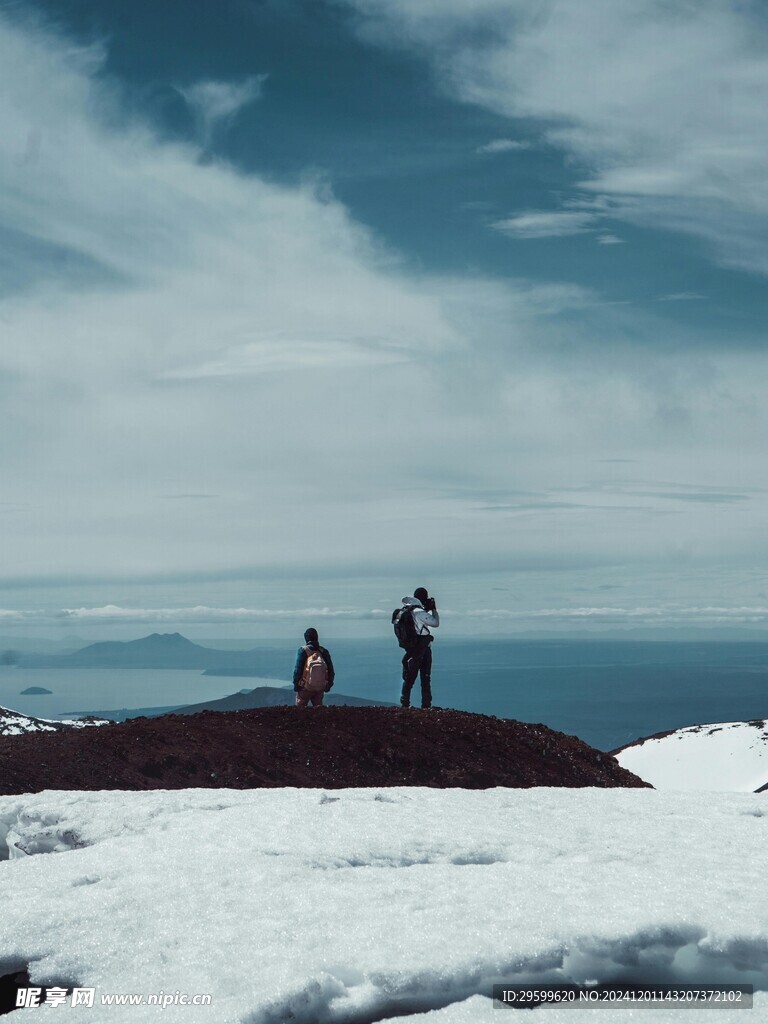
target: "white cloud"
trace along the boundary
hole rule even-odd
[[[361,338],[348,339],[309,331],[303,339],[273,333],[265,336],[258,342],[246,344],[222,353],[216,360],[165,372],[159,375],[160,380],[219,378],[293,370],[341,370],[354,367],[366,369],[408,361],[408,351],[391,339]]]
[[[365,17],[360,30],[431,55],[446,88],[462,99],[514,118],[529,118],[548,141],[563,148],[586,169],[583,187],[613,198],[618,216],[653,227],[690,232],[706,240],[722,263],[768,273],[763,241],[768,231],[768,28],[758,2],[726,3],[721,0],[670,3],[665,0],[598,0],[577,4],[568,0],[348,0]]]
[[[694,292],[678,292],[676,293],[672,293],[659,297],[658,301],[670,301],[674,302],[685,301],[695,301],[705,299],[704,295]]]
[[[234,608],[200,606],[172,608],[134,608],[111,605],[98,607],[64,608],[53,617],[91,625],[117,622],[136,623],[158,623],[169,622],[177,624],[259,622],[275,620],[324,619],[342,619],[365,620],[390,614],[376,608],[368,611],[352,608],[311,607],[294,609]],[[45,619],[51,619],[50,614],[45,614]]]
[[[506,138],[497,138],[477,148],[477,153],[492,154],[526,150],[530,148],[530,142],[522,140],[517,140]]]
[[[183,607],[135,607],[106,605],[100,606],[27,611],[11,610],[0,611],[0,621],[45,625],[68,623],[72,628],[126,625],[169,626],[273,624],[332,621],[337,623],[389,622],[390,612],[379,608],[362,608],[351,606],[316,606],[288,608],[212,607],[202,605]],[[441,618],[450,622],[453,629],[471,629],[473,619],[507,624],[515,630],[547,620],[567,626],[580,621],[594,621],[612,625],[679,626],[751,625],[768,622],[768,608],[763,605],[689,605],[673,602],[655,605],[580,605],[539,607],[524,597],[519,608],[485,607],[460,610],[440,607]]]
[[[392,430],[412,415],[416,424],[438,417],[440,401],[429,383],[428,364],[437,352],[461,346],[438,297],[404,276],[395,257],[351,219],[343,207],[311,184],[285,189],[213,162],[201,163],[196,149],[160,143],[141,123],[127,123],[111,92],[95,78],[98,60],[52,35],[11,26],[0,19],[0,220],[5,230],[34,241],[35,252],[54,246],[89,269],[75,284],[57,275],[63,261],[40,260],[35,253],[16,267],[26,286],[0,302],[3,336],[0,427],[8,440],[2,468],[7,505],[2,538],[6,569],[28,575],[63,565],[86,573],[99,565],[134,574],[166,565],[216,568],[298,556],[303,546],[308,505],[318,531],[307,561],[365,554],[370,542],[365,516],[348,512],[347,498],[388,490],[382,474],[415,474],[420,455],[405,458],[390,441]],[[171,492],[218,495],[205,503],[167,503],[161,496]]]
[[[591,213],[571,211],[529,211],[493,223],[492,227],[508,236],[524,239],[532,239],[567,236],[582,233],[593,226],[594,218]]]
[[[598,244],[607,245],[624,244],[624,239],[621,238],[611,233],[606,233],[598,236],[596,240]]]
[[[669,480],[690,478],[713,489],[746,486],[763,473],[765,414],[755,359],[685,355],[691,339],[657,317],[602,303],[601,296],[571,285],[417,275],[352,218],[324,187],[283,188],[214,161],[201,161],[198,148],[164,144],[143,124],[130,121],[100,73],[97,50],[82,52],[57,36],[13,27],[0,16],[0,224],[30,245],[14,269],[25,285],[0,299],[0,421],[4,501],[0,553],[6,575],[20,578],[101,575],[133,580],[256,569],[302,576],[331,565],[359,578],[375,565],[389,572],[437,567],[446,572],[505,559],[600,562],[608,558],[664,559],[676,547],[754,552],[749,523],[765,520],[759,500],[728,531],[701,502],[669,520],[664,532],[644,512],[635,523],[602,510],[552,510],[514,523],[477,511],[475,495],[503,487],[551,492],[553,482],[590,480],[595,458],[651,459]],[[556,213],[548,228],[589,224],[605,204],[584,200]],[[126,603],[105,585],[98,597],[72,596],[56,602],[74,608]],[[206,598],[193,583],[178,605],[229,608],[231,597]],[[165,608],[169,598],[140,595],[135,607]],[[211,496],[205,501],[167,501],[168,494]],[[62,270],[71,261],[82,269],[75,281]],[[68,259],[40,260],[39,252],[55,251]],[[454,498],[458,485],[472,500]]]
[[[244,107],[261,98],[264,83],[268,76],[264,74],[249,77],[237,82],[210,81],[198,82],[186,87],[179,87],[179,91],[195,114],[200,123],[203,140],[208,143],[215,129],[228,125]]]
[[[472,609],[465,614],[470,618],[509,621],[532,621],[550,619],[564,624],[580,620],[590,620],[608,622],[615,627],[624,624],[631,626],[643,625],[684,626],[694,626],[751,625],[768,622],[768,606],[685,606],[677,604],[666,604],[657,606],[586,606],[560,607],[519,610],[496,608]]]

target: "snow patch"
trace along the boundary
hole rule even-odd
[[[614,753],[619,764],[660,790],[755,792],[762,788],[768,779],[768,721],[753,720],[748,722],[715,723],[691,726],[637,741]]]
[[[726,983],[752,984],[758,991],[768,989],[768,957],[764,940],[735,942],[718,949],[710,946],[701,928],[663,927],[616,939],[585,936],[568,948],[556,948],[529,958],[493,959],[469,966],[463,971],[450,975],[441,970],[415,972],[411,974],[374,973],[369,976],[356,976],[354,972],[328,971],[244,1017],[243,1024],[376,1024],[398,1018],[420,1015],[472,1002],[477,1008],[490,1009],[489,995],[495,984],[603,984],[666,985],[699,984],[704,977],[709,984]]]
[[[32,732],[48,732],[59,731],[63,729],[79,729],[111,724],[105,719],[100,719],[90,716],[84,719],[66,720],[54,720],[42,719],[20,713],[0,706],[0,736],[13,736],[26,734]]]
[[[15,860],[38,854],[66,852],[84,845],[73,830],[62,826],[56,814],[49,812],[37,812],[20,808],[0,812],[0,860]]]
[[[335,790],[329,802],[314,790],[206,790],[84,793],[54,792],[0,799],[0,819],[24,853],[76,851],[67,857],[21,857],[0,865],[0,890],[12,891],[0,917],[0,962],[29,964],[36,982],[68,976],[101,992],[176,991],[212,994],[211,1007],[142,1008],[142,1022],[183,1020],[187,1024],[368,1024],[403,1017],[428,1024],[488,1024],[493,982],[728,981],[755,985],[757,1016],[768,1015],[768,879],[763,868],[768,816],[754,814],[765,805],[757,795],[659,793],[652,790],[439,790],[407,788],[386,791],[392,802],[379,800],[375,790]],[[113,1006],[100,1015],[117,1024],[135,1024],[136,1009]],[[625,1024],[631,1013],[600,1011],[600,1024]],[[642,1010],[643,1024],[669,1024],[653,1010]],[[541,1010],[551,1024],[560,1024],[558,1009]],[[567,1010],[562,1024],[573,1024],[580,1011]],[[685,1024],[695,1024],[698,1011],[690,1010]],[[728,1009],[717,1024],[732,1024]]]

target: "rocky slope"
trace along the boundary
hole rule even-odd
[[[331,788],[405,785],[468,788],[555,786],[640,787],[648,785],[618,765],[616,760],[577,739],[541,726],[450,710],[417,711],[400,709],[339,707],[299,710],[286,706],[233,712],[203,712],[196,715],[141,718],[96,729],[61,731],[0,738],[0,794],[16,794],[51,789],[95,790],[106,789],[176,789],[189,787],[236,788],[295,786]]]

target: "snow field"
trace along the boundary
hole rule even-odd
[[[92,1022],[174,1020],[248,1024],[364,1024],[407,1012],[407,1020],[444,1024],[497,1020],[489,997],[494,981],[539,982],[632,979],[641,982],[741,982],[768,989],[768,882],[764,868],[768,820],[765,795],[669,794],[638,790],[556,789],[468,791],[401,788],[388,790],[292,790],[60,793],[0,798],[0,819],[11,842],[0,843],[13,858],[0,865],[0,967],[3,973],[28,965],[34,981],[94,986],[101,993],[212,993],[212,1007],[74,1007]],[[561,1010],[547,1007],[533,1012],[550,1024],[592,1016],[597,1022],[669,1021],[670,1010]],[[713,1019],[724,1024],[750,1019],[724,1009]],[[710,1011],[685,1009],[684,1024]],[[762,990],[755,1002],[768,1017],[768,999]]]
[[[753,792],[768,783],[768,721],[750,722],[720,723],[692,726],[624,748],[616,756],[621,765],[660,790]]]

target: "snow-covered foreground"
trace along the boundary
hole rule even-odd
[[[727,1024],[768,1017],[768,872],[768,799],[765,795],[667,794],[642,790],[553,789],[469,791],[400,788],[388,790],[205,790],[98,793],[53,792],[0,799],[0,847],[13,858],[0,864],[0,974],[29,965],[33,981],[95,987],[95,1008],[41,1008],[37,1014],[79,1014],[87,1021],[202,1021],[214,1024],[363,1024],[407,1012],[419,1024],[492,1023],[500,1019],[489,998],[492,982],[634,979],[639,982],[752,983],[760,989],[753,1014],[723,1009],[712,1019]],[[584,1020],[666,1024],[678,1014],[667,1009],[538,1009],[532,1018],[554,1024]],[[104,995],[161,993],[211,994],[210,1007],[102,1006]],[[710,1010],[684,1009],[682,1024],[693,1024]]]
[[[750,721],[690,726],[627,746],[616,755],[620,765],[661,790],[753,792],[768,784],[768,721]]]

